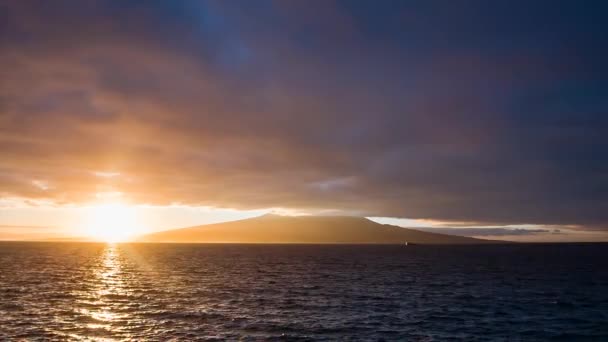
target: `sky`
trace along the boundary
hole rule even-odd
[[[391,1],[339,1],[321,0],[295,1],[134,1],[61,1],[8,0],[0,2],[0,239],[33,231],[37,234],[78,234],[88,207],[115,200],[134,206],[148,229],[155,230],[242,218],[268,213],[359,215],[410,226],[452,230],[462,235],[473,226],[483,236],[531,237],[534,241],[608,241],[608,42],[607,3],[603,1]]]

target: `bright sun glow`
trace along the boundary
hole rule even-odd
[[[135,208],[119,203],[109,203],[90,207],[87,212],[85,227],[87,235],[96,240],[108,242],[121,242],[128,241],[141,232],[141,224],[138,218],[137,212]]]

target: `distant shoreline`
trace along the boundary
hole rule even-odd
[[[407,246],[395,243],[290,243],[258,242],[165,242],[156,242],[136,241],[114,242],[110,243],[101,241],[73,240],[0,240],[0,243],[42,243],[49,244],[56,243],[60,244],[69,243],[97,244],[114,245],[124,245],[135,244],[142,245],[146,244],[153,245],[230,245],[265,246],[398,246],[406,248],[425,247],[430,247],[459,246],[465,247],[478,246],[499,246],[503,245],[508,246],[535,245],[604,245],[608,245],[608,242],[601,241],[599,242],[591,242],[587,241],[581,242],[574,242],[570,241],[564,242],[525,242],[499,241],[493,240],[494,243],[474,244],[476,243],[466,244],[461,243],[455,244],[447,244],[443,243],[437,244],[411,244]]]

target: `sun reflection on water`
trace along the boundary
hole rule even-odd
[[[107,337],[113,336],[120,328],[123,322],[129,319],[129,315],[122,310],[128,290],[124,275],[123,264],[120,248],[117,244],[107,244],[95,265],[90,280],[90,286],[86,292],[80,306],[77,310],[85,322],[84,327],[88,331],[88,335],[94,335],[97,340],[102,340],[111,341],[112,339]]]

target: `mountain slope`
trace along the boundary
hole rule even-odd
[[[302,216],[297,217],[270,215],[266,215],[249,219],[164,231],[142,236],[137,240],[143,242],[213,243],[340,243],[363,244],[401,244],[405,242],[419,244],[480,244],[493,242],[473,238],[432,233],[376,223],[365,218],[356,217]]]

